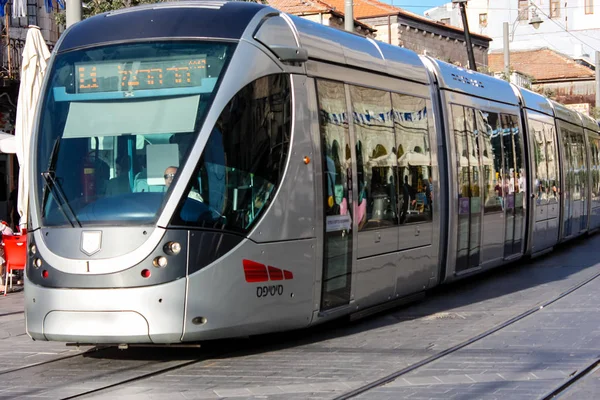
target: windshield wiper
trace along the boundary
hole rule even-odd
[[[58,137],[55,142],[51,154],[47,171],[41,173],[41,174],[45,181],[45,183],[42,201],[42,212],[44,213],[46,204],[48,199],[48,193],[51,192],[53,193],[59,209],[72,227],[76,227],[72,220],[76,222],[79,227],[83,227],[69,204],[63,191],[56,179],[55,166],[60,145],[60,137]],[[64,209],[66,208],[72,216],[72,219]]]

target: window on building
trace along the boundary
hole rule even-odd
[[[585,13],[588,14],[593,14],[594,12],[594,0],[585,0]]]
[[[439,21],[446,25],[450,25],[450,18],[443,18]]]
[[[529,11],[528,6],[529,0],[519,0],[518,5],[518,9],[519,13],[518,16],[518,20],[528,20],[529,17],[528,12]]]
[[[29,25],[38,25],[37,15],[37,11],[38,7],[37,4],[37,0],[26,0],[26,9],[27,17],[12,18],[12,4],[14,0],[8,2],[8,7],[10,18],[9,17],[10,22],[9,23],[11,27],[26,27]]]
[[[560,0],[550,0],[550,18],[556,18],[560,17]]]
[[[479,14],[479,23],[480,27],[487,27],[487,13],[481,13],[483,14]]]

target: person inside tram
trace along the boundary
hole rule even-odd
[[[165,181],[165,192],[168,191],[172,183],[178,172],[178,168],[174,166],[170,166],[166,168],[163,177]],[[192,187],[192,188],[188,194],[188,198],[202,202],[204,201],[200,193],[196,187]]]
[[[167,191],[176,175],[178,168],[174,166],[170,166],[166,168],[164,175],[165,184],[165,188]]]
[[[131,189],[128,171],[129,167],[129,156],[124,156],[117,160],[115,168],[116,176],[108,181],[105,194],[108,196],[118,195],[123,194],[130,193]]]
[[[428,209],[430,214],[432,214],[433,210],[433,205],[432,207],[433,201],[433,185],[432,176],[430,175],[427,180],[425,184],[425,188],[426,198]]]
[[[416,203],[415,196],[416,195],[415,191],[412,186],[410,186],[408,181],[408,177],[406,174],[404,177],[402,207],[400,219],[401,224],[405,223],[408,214],[409,202],[413,207]]]

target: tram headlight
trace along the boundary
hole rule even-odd
[[[31,244],[30,249],[31,254],[34,255],[37,253],[37,246],[36,248],[35,244]]]
[[[42,265],[42,260],[38,258],[37,257],[34,261],[34,264],[35,268],[40,268]]]
[[[171,255],[175,255],[179,254],[182,248],[180,243],[171,241],[166,244],[165,243],[164,249],[167,254]]]
[[[168,262],[167,258],[163,256],[158,256],[160,257],[156,257],[153,261],[153,265],[158,268],[162,268],[167,266]]]

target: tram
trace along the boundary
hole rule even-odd
[[[33,340],[123,344],[140,343],[171,344],[302,328],[346,315],[359,316],[416,299],[428,289],[527,257],[550,251],[555,245],[600,228],[600,128],[595,121],[541,96],[492,77],[467,70],[390,45],[290,16],[264,5],[242,2],[196,1],[143,6],[98,15],[69,27],[55,47],[44,84],[31,144],[29,241],[25,286],[27,332]]]

